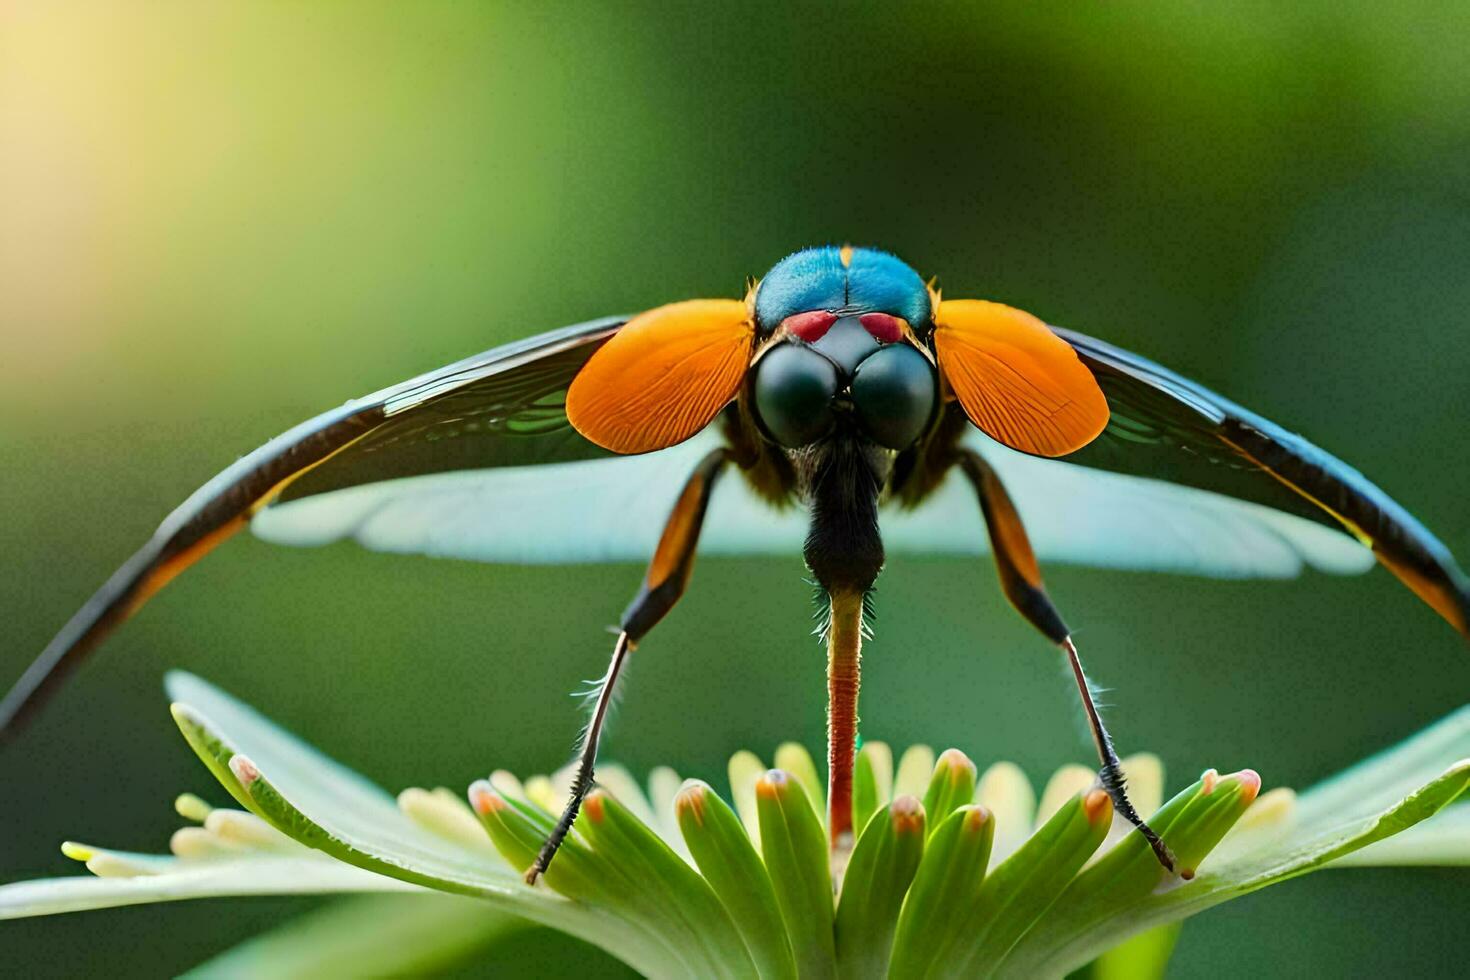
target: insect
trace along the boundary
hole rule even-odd
[[[266,540],[308,546],[351,537],[370,548],[511,563],[648,559],[643,584],[627,608],[580,747],[572,796],[526,878],[533,882],[549,865],[589,789],[612,695],[629,655],[684,594],[698,550],[726,553],[800,551],[825,608],[828,663],[828,827],[835,854],[851,846],[851,797],[865,608],[889,550],[992,552],[1007,599],[1068,659],[1099,757],[1099,783],[1171,871],[1174,856],[1130,804],[1112,741],[1097,712],[1071,632],[1043,585],[1037,557],[1235,577],[1293,575],[1304,565],[1339,574],[1382,564],[1462,634],[1470,635],[1470,585],[1443,544],[1361,474],[1295,435],[1147,359],[996,302],[945,298],[900,259],[879,250],[844,246],[804,249],[782,260],[740,298],[680,301],[631,317],[592,321],[497,348],[344,405],[292,429],[229,467],[184,502],[63,628],[0,704],[0,726],[11,728],[96,646],[177,574],[246,524]]]

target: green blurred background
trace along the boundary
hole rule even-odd
[[[1465,432],[1470,413],[1470,72],[1464,56],[1470,9],[1461,3],[1180,5],[783,6],[462,4],[7,4],[0,8],[0,453],[2,685],[7,683],[173,505],[233,458],[295,422],[353,396],[524,334],[684,297],[730,295],[795,247],[845,240],[891,248],[954,295],[997,298],[1146,353],[1305,433],[1364,469],[1464,555],[1470,555]],[[181,665],[223,685],[386,786],[465,783],[495,766],[542,772],[563,762],[581,720],[566,693],[603,669],[613,623],[642,575],[635,566],[517,569],[370,554],[349,546],[291,551],[236,540],[153,601],[0,761],[0,880],[80,871],[55,851],[63,836],[145,849],[166,845],[174,793],[212,785],[167,719],[160,675]],[[1160,752],[1177,784],[1206,766],[1259,768],[1269,785],[1304,785],[1416,730],[1464,701],[1470,668],[1453,632],[1380,570],[1359,579],[1232,583],[1055,567],[1048,578],[1110,700],[1121,746]],[[867,654],[862,715],[867,736],[966,747],[981,763],[1011,757],[1035,776],[1089,755],[1063,665],[1003,604],[987,561],[894,559],[880,581],[878,634]],[[824,658],[809,633],[809,593],[795,559],[702,561],[687,600],[640,650],[606,754],[641,771],[659,762],[721,781],[727,753],[793,738],[821,747]],[[1174,975],[1463,975],[1465,875],[1422,870],[1329,872],[1208,914],[1185,927]],[[193,964],[314,902],[253,900],[127,910],[0,925],[6,967],[36,976],[154,976]],[[542,932],[487,960],[514,971],[613,973],[613,961]]]

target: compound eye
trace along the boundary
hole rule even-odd
[[[770,436],[781,446],[793,449],[802,447],[817,441],[830,432],[834,424],[832,400],[838,389],[837,370],[831,362],[811,349],[793,344],[781,344],[768,351],[756,364],[754,383],[754,408],[758,419]]]
[[[910,447],[926,430],[933,416],[937,400],[937,383],[934,370],[926,358],[911,346],[895,345],[880,349],[862,361],[856,371],[851,386],[855,412],[866,434],[876,442],[890,449],[901,450]]]

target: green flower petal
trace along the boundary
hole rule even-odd
[[[668,954],[681,956],[701,945],[689,941],[688,922],[679,905],[652,881],[647,857],[641,853],[642,840],[634,848],[619,829],[606,827],[609,798],[601,789],[588,797],[578,829],[568,836],[544,877],[546,885],[575,902],[577,908],[617,910],[629,934]],[[472,785],[469,794],[474,810],[500,853],[513,868],[530,866],[551,830],[554,818],[529,802],[504,796],[483,779]],[[710,958],[692,960],[710,970]],[[677,873],[691,872],[680,861]]]
[[[864,743],[857,756],[854,775],[853,798],[853,818],[855,827],[864,828],[875,812],[889,801],[892,795],[893,763],[891,750],[886,743],[874,741]]]
[[[913,796],[903,796],[869,821],[854,849],[842,885],[835,923],[837,974],[843,978],[881,978],[887,975],[891,949],[902,902],[917,869],[924,849],[925,809]]]
[[[174,707],[175,718],[193,748],[235,797],[286,835],[352,865],[439,890],[483,898],[496,907],[560,929],[598,945],[645,973],[663,975],[718,972],[692,951],[674,948],[644,922],[628,919],[595,904],[569,901],[548,889],[525,886],[514,871],[495,858],[456,847],[407,818],[384,791],[290,736],[265,718],[197,678],[174,672],[169,679],[169,694],[189,701]]]
[[[531,805],[502,795],[486,781],[480,780],[470,786],[469,796],[476,814],[496,849],[508,865],[515,868],[527,868],[533,863],[553,824],[552,818]],[[636,887],[623,873],[592,853],[580,834],[573,833],[565,839],[557,857],[543,877],[548,886],[563,895],[610,903],[638,894]]]
[[[834,976],[835,960],[833,892],[828,863],[828,846],[825,833],[799,783],[781,770],[770,770],[756,783],[755,793],[764,859],[791,942],[799,973],[804,979]]]
[[[794,957],[769,875],[734,812],[705,783],[691,780],[681,789],[674,804],[681,833],[703,876],[713,887],[741,935],[761,977],[776,980],[793,980],[797,975]]]
[[[1111,824],[1111,802],[1103,790],[1092,790],[1065,803],[1018,851],[999,865],[983,882],[969,918],[974,928],[961,934],[943,961],[945,975],[970,976],[990,973],[1022,935],[1053,905],[1062,889],[1100,846]]]
[[[656,923],[663,938],[708,966],[702,975],[735,977],[749,975],[755,970],[742,939],[709,884],[616,798],[599,787],[585,799],[580,827],[594,852],[601,853],[627,873],[630,882],[635,883],[650,921]]]
[[[541,887],[527,887],[519,878],[551,828],[571,780],[571,770],[521,780],[499,771],[470,787],[470,804],[448,790],[406,790],[397,800],[198,679],[171,675],[175,720],[202,760],[249,812],[215,808],[186,793],[175,808],[198,825],[177,831],[167,857],[67,843],[63,849],[99,876],[0,887],[0,918],[211,895],[435,890],[461,896],[437,908],[429,897],[395,920],[406,932],[371,929],[373,903],[329,911],[208,965],[278,975],[315,972],[312,948],[359,939],[363,957],[413,970],[417,952],[463,951],[507,912],[587,939],[650,976],[1003,976],[1059,976],[1090,963],[1090,976],[1158,977],[1163,971],[1181,919],[1219,902],[1331,863],[1470,863],[1470,803],[1458,804],[1412,832],[1395,837],[1464,795],[1470,783],[1470,708],[1301,797],[1282,787],[1255,799],[1260,780],[1249,770],[1221,778],[1211,771],[1149,818],[1179,858],[1183,876],[1165,875],[1141,836],[1112,820],[1110,803],[1085,767],[1064,767],[1040,798],[1016,767],[997,763],[976,786],[974,766],[961,753],[910,748],[893,775],[892,756],[880,742],[865,746],[856,762],[855,812],[869,815],[847,864],[841,900],[834,911],[818,769],[804,749],[783,744],[776,757],[798,775],[776,770],[759,775],[760,760],[746,752],[731,759],[732,792],[748,828],[702,783],[679,784],[671,769],[651,773],[648,797],[627,772],[608,764]],[[1164,784],[1156,758],[1128,759],[1137,802],[1152,810]],[[913,797],[924,788],[931,822]],[[894,787],[901,799],[884,809]]]
[[[973,762],[961,751],[951,748],[942,753],[935,764],[928,788],[923,799],[923,809],[928,818],[931,832],[954,810],[973,801],[976,789],[977,771]]]
[[[929,975],[942,961],[952,937],[962,931],[978,901],[992,847],[995,821],[984,807],[969,804],[951,813],[931,835],[900,915],[890,966],[891,977],[917,977]]]
[[[1036,967],[1029,961],[1036,951],[1049,951],[1067,943],[1072,922],[1106,918],[1117,905],[1144,900],[1162,890],[1183,892],[1193,886],[1165,872],[1141,834],[1133,833],[1069,884],[1059,898],[1055,914],[1036,924],[1004,961],[1003,972],[1021,977]],[[1254,801],[1261,782],[1253,771],[1220,778],[1211,770],[1198,781],[1171,800],[1148,821],[1173,849],[1182,872],[1189,875]]]
[[[777,747],[773,760],[773,768],[787,772],[800,783],[819,820],[825,821],[825,788],[812,757],[805,747],[795,742],[786,742]]]
[[[1357,766],[1302,795],[1285,830],[1268,828],[1242,834],[1242,841],[1225,840],[1220,853],[1204,861],[1196,880],[1123,900],[1057,906],[1043,925],[1024,937],[1004,963],[1003,976],[1061,975],[1081,966],[1138,932],[1190,916],[1221,902],[1312,870],[1424,821],[1461,795],[1470,783],[1470,707],[1453,714],[1408,741]],[[1451,859],[1458,848],[1444,841]]]

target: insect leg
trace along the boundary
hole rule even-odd
[[[723,447],[706,455],[695,468],[674,505],[637,596],[624,613],[609,667],[599,684],[593,711],[581,741],[578,766],[567,805],[524,878],[531,885],[544,873],[573,825],[584,798],[592,787],[598,745],[612,703],[617,682],[627,658],[640,640],[670,611],[685,591],[693,566],[696,546],[715,480],[731,455]]]
[[[1097,709],[1075,645],[1068,629],[1044,588],[1036,559],[1018,514],[996,472],[978,453],[964,452],[958,462],[977,493],[985,519],[1003,591],[1018,612],[1065,653],[1074,676],[1100,761],[1099,782],[1112,799],[1115,809],[1145,837],[1162,867],[1175,871],[1175,857],[1153,829],[1140,817],[1127,795],[1125,780],[1114,745]]]

